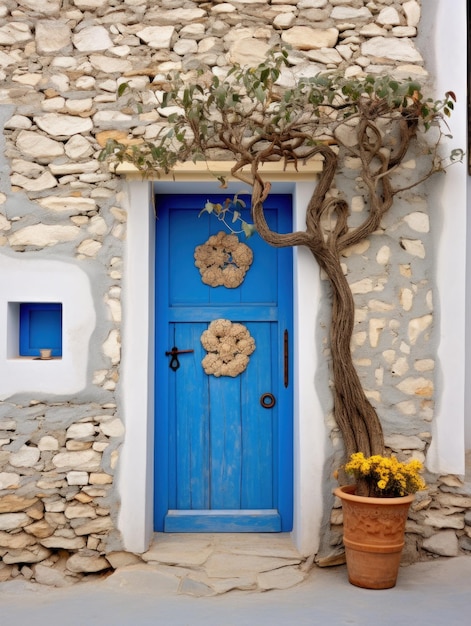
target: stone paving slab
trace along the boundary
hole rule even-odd
[[[293,544],[291,537],[288,533],[266,534],[217,534],[206,533],[196,534],[173,534],[155,533],[153,542],[148,551],[141,555],[143,561],[162,573],[175,578],[178,584],[178,593],[201,597],[226,593],[235,589],[264,591],[275,588],[282,589],[297,585],[306,578],[305,558],[300,555]]]
[[[379,626],[397,626],[408,622],[418,626],[466,626],[471,612],[471,557],[458,557],[450,559],[438,559],[401,568],[397,586],[388,590],[366,590],[349,585],[345,565],[326,569],[314,568],[303,582],[289,589],[259,593],[251,591],[236,591],[211,597],[191,597],[188,588],[182,596],[175,586],[175,580],[144,564],[131,570],[119,571],[105,579],[97,577],[93,582],[79,583],[70,587],[57,589],[20,580],[13,580],[0,584],[0,626],[21,626],[29,624],[36,626],[186,626]]]

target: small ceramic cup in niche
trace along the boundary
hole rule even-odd
[[[52,358],[52,350],[50,349],[40,349],[40,359],[48,359]]]

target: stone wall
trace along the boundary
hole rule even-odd
[[[115,525],[119,505],[114,477],[124,434],[120,401],[121,304],[127,298],[120,281],[126,231],[125,200],[121,183],[96,157],[109,136],[153,139],[165,123],[166,111],[157,110],[159,80],[172,70],[191,71],[202,64],[215,74],[224,74],[233,62],[256,65],[270,48],[281,41],[292,46],[289,58],[293,75],[311,75],[327,68],[352,76],[366,72],[427,79],[424,61],[415,43],[422,8],[417,0],[244,0],[232,2],[196,2],[181,0],[4,0],[0,8],[0,119],[4,125],[0,161],[0,256],[35,259],[51,258],[80,265],[92,280],[97,318],[85,389],[71,397],[17,394],[0,404],[0,580],[19,575],[60,584],[89,572],[102,571],[117,561],[110,556],[123,548]],[[376,235],[347,253],[344,264],[358,305],[353,345],[355,360],[370,399],[381,408],[388,446],[401,457],[425,458],[434,411],[434,377],[433,238],[424,188],[403,195]],[[471,492],[458,477],[429,477],[431,488],[420,497],[411,516],[409,542],[411,559],[421,551],[449,555],[471,549]],[[352,214],[363,211],[362,193],[357,180],[357,164],[352,159],[337,186],[353,191]],[[139,116],[116,91],[122,80],[145,92],[145,109]],[[331,531],[325,531],[324,544],[335,550],[339,542],[339,509],[333,510]],[[326,421],[332,440],[332,459],[338,460],[341,446],[325,399]],[[405,179],[421,170],[413,154],[401,170]]]

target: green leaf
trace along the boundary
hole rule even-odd
[[[255,90],[255,96],[259,102],[263,103],[265,99],[266,95],[266,93],[262,85],[259,84]]]
[[[204,207],[200,212],[198,216],[199,218],[203,213],[207,212],[209,214],[211,214],[213,212],[214,208],[215,205],[208,200],[207,201]]]
[[[121,97],[125,91],[129,88],[129,83],[125,82],[126,83],[121,83],[118,88],[118,97]]]
[[[255,226],[244,221],[241,223],[242,229],[246,237],[247,238],[251,237],[256,231],[256,230]]]

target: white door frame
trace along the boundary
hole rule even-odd
[[[200,182],[157,182],[152,185],[138,180],[128,181],[128,216],[123,293],[125,293],[122,362],[123,396],[126,433],[119,465],[118,485],[121,504],[118,523],[126,550],[140,554],[148,548],[153,532],[154,377],[153,330],[154,310],[154,214],[152,193],[218,193],[216,183]],[[292,533],[293,541],[300,552],[306,556],[317,552],[323,511],[322,483],[324,458],[327,440],[323,413],[314,385],[317,362],[315,323],[320,300],[320,286],[319,271],[308,250],[295,248],[294,253],[294,339],[296,347],[294,351],[294,525]],[[304,229],[306,207],[314,186],[314,182],[299,182],[273,183],[272,193],[292,193],[293,199],[294,228]],[[230,184],[228,193],[240,191],[241,184]],[[302,341],[298,340],[302,328]],[[299,287],[308,284],[309,289]]]

